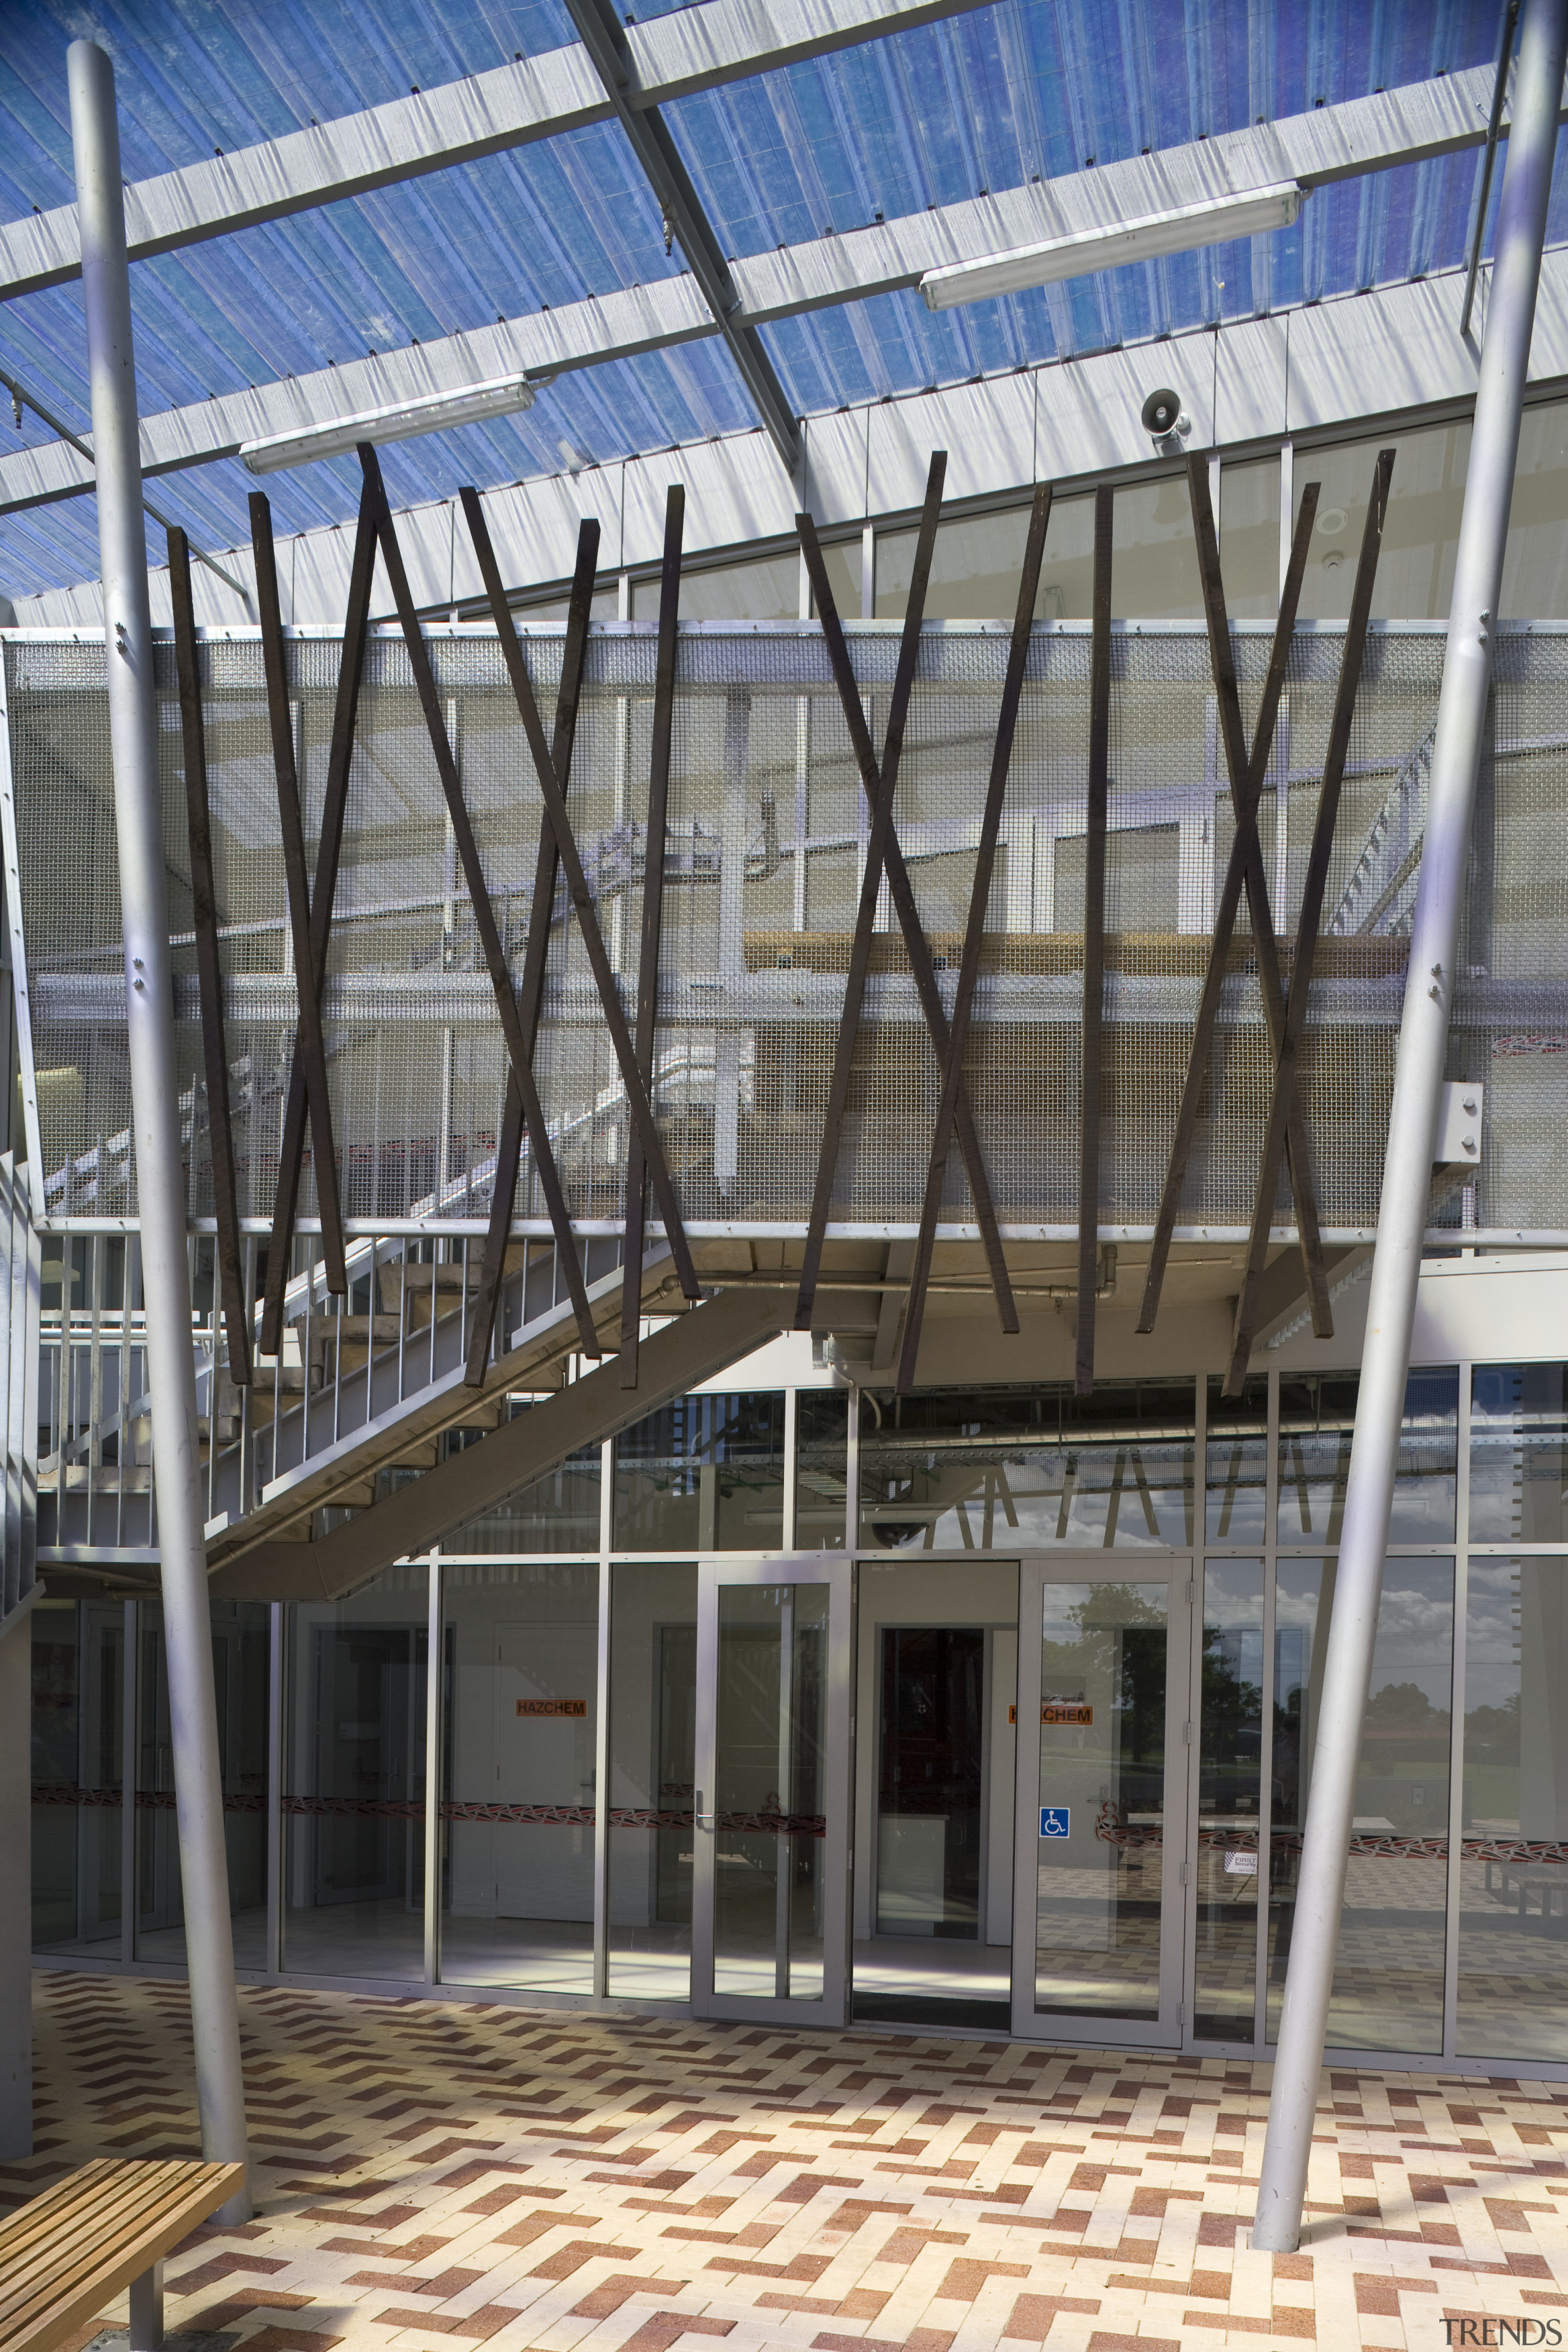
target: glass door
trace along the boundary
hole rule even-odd
[[[1025,1561],[1022,1568],[1018,1673],[1017,1849],[1013,2031],[1018,2037],[1175,2046],[1182,2037],[1183,1860],[1187,1843],[1191,1567],[1186,1559],[1134,1563],[1109,1577],[1103,1553],[1077,1560]]]
[[[832,2027],[845,2023],[847,1948],[848,1813],[851,1785],[850,1665],[850,1575],[847,1562],[817,1556],[798,1561],[701,1562],[699,1591],[692,2003],[700,2014],[738,2018],[772,2016]]]

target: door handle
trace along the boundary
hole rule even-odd
[[[705,1812],[702,1809],[702,1791],[696,1790],[693,1798],[694,1821],[699,1829],[712,1832],[715,1827],[715,1816],[710,1812]]]

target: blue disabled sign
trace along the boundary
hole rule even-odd
[[[1070,1832],[1070,1809],[1066,1806],[1046,1806],[1041,1808],[1039,1833],[1042,1839],[1067,1839]]]

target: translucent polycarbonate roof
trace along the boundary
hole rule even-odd
[[[1496,59],[1503,11],[1495,0],[995,0],[972,12],[679,100],[663,110],[726,255],[744,256],[1169,147]],[[140,402],[147,415],[679,274],[680,247],[667,258],[658,207],[618,126],[607,122],[133,265]],[[118,75],[124,175],[135,181],[570,43],[574,28],[559,0],[9,0],[0,13],[0,219],[68,204],[74,195],[64,53],[84,33],[109,49]],[[1428,273],[1463,260],[1480,164],[1473,151],[1318,190],[1292,229],[931,316],[913,291],[884,295],[763,328],[762,335],[794,408],[803,415]],[[562,375],[527,414],[391,447],[384,467],[400,506],[746,427],[756,416],[727,351],[712,341]],[[75,283],[13,299],[0,315],[0,361],[77,431],[89,429],[81,289]],[[95,502],[82,497],[0,518],[0,593],[25,594],[98,575]],[[150,494],[208,549],[243,542],[249,478],[233,459],[160,478]],[[268,485],[279,530],[306,530],[353,513],[358,468],[337,459],[274,477]],[[0,408],[0,450],[53,437],[29,413],[16,430]],[[1548,236],[1563,235],[1560,184]]]

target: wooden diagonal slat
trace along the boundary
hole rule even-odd
[[[310,936],[318,1008],[321,1000],[367,642],[376,545],[375,521],[367,503],[362,498],[351,571],[315,875],[310,896]],[[260,1353],[276,1359],[279,1355],[292,1232],[302,1166],[306,1108],[305,1065],[300,1033],[297,1029],[285,1109],[272,1230],[268,1247],[260,1336]]]
[[[679,1202],[621,999],[618,982],[605,944],[595,902],[574,836],[564,800],[502,583],[478,493],[466,488],[460,494],[501,649],[534,764],[552,831],[626,1095],[629,1118],[636,1127],[683,1296],[695,1302],[700,1294]]]
[[[887,750],[879,764],[873,749],[857,681],[812,519],[802,513],[796,517],[797,530],[856,761],[873,818],[880,799],[887,768]],[[945,1066],[949,1038],[947,1016],[937,984],[931,950],[919,917],[907,868],[895,832],[889,828],[883,861],[891,898],[924,1019],[940,1067]],[[1011,1333],[1019,1328],[991,1191],[967,1090],[961,1079],[953,1118],[1003,1329]],[[820,1265],[820,1237],[814,1256],[809,1240],[796,1313],[796,1328],[807,1328]]]
[[[1217,908],[1184,1084],[1156,1220],[1138,1330],[1146,1334],[1153,1328],[1210,1057],[1240,898],[1249,873],[1262,873],[1256,819],[1269,763],[1320,488],[1314,482],[1303,488],[1243,792],[1238,801],[1232,787],[1237,819]],[[1227,760],[1241,722],[1212,523],[1205,536],[1200,517],[1207,498],[1206,466],[1200,484],[1192,477],[1200,551],[1208,541],[1215,560],[1205,569],[1218,593],[1205,604],[1210,614],[1211,666],[1216,677],[1228,677],[1230,690],[1223,698]],[[1309,1298],[1312,1295],[1309,1263]]]
[[[953,1119],[978,974],[997,844],[1031,635],[1052,497],[1049,484],[1037,487],[1031,512],[970,902],[918,1235],[911,1266],[896,1389],[901,1394],[913,1389],[936,1227],[950,1156]]]
[[[1206,464],[1196,456],[1188,459],[1189,487],[1197,536],[1210,646],[1233,807],[1240,829],[1247,757],[1233,652],[1226,610]],[[1331,1337],[1332,1320],[1323,1265],[1312,1155],[1304,1123],[1294,1105],[1288,1117],[1287,1149],[1308,1299],[1316,1336]],[[1278,945],[1256,825],[1249,831],[1246,883],[1260,986],[1272,1051],[1277,1052],[1283,1034],[1284,1003]]]
[[[321,1005],[321,973],[313,951],[302,821],[269,504],[264,493],[253,492],[248,500],[256,572],[257,604],[260,625],[299,1013],[297,1055],[302,1065],[309,1110],[328,1289],[338,1296],[347,1291],[347,1279]]]
[[[524,1121],[521,1099],[509,1071],[496,1153],[490,1212],[475,1299],[464,1385],[477,1388],[483,1384],[503,1274],[520,1166]],[[564,793],[571,768],[600,541],[599,521],[591,518],[582,520],[569,603],[551,755]],[[548,823],[541,823],[528,936],[518,994],[519,1013],[531,1063],[541,1015],[559,858],[554,833]]]
[[[655,693],[653,705],[635,1042],[637,1063],[651,1104],[658,1019],[658,997],[685,502],[683,485],[668,486],[662,559]],[[637,1386],[642,1265],[645,1246],[647,1166],[637,1131],[628,1133],[619,1366],[619,1385],[629,1391]]]
[[[1089,1395],[1094,1384],[1096,1291],[1098,1276],[1100,1100],[1102,1076],[1105,916],[1104,898],[1108,807],[1113,489],[1104,485],[1096,491],[1091,614],[1090,689],[1086,823],[1083,1008],[1080,1060],[1080,1129],[1075,1393]]]
[[[531,1055],[523,1032],[505,951],[490,901],[479,851],[467,808],[428,652],[424,640],[374,447],[363,443],[358,450],[367,488],[373,496],[381,548],[448,814],[497,1009],[528,1127],[584,1355],[597,1360],[600,1349],[567,1203],[531,1071]]]
[[[946,470],[946,452],[932,452],[915,549],[899,660],[890,700],[881,761],[867,782],[870,822],[804,1255],[795,1320],[796,1329],[809,1329],[868,977],[877,908],[889,841],[893,841],[892,814],[909,705],[918,662],[920,638]],[[834,641],[844,643],[809,519],[796,517],[816,592],[821,576],[818,607],[832,658]],[[860,690],[851,673],[847,682],[837,661],[833,662],[844,709],[861,713]]]
[[[1277,1060],[1241,1291],[1237,1306],[1231,1356],[1223,1390],[1227,1396],[1240,1393],[1250,1356],[1258,1283],[1266,1263],[1275,1201],[1290,1116],[1297,1100],[1296,1078],[1346,757],[1363,665],[1394,451],[1384,447],[1375,462],[1325,760],[1321,790],[1302,895],[1283,1032]]]
[[[216,1256],[230,1377],[237,1385],[248,1385],[251,1378],[250,1319],[245,1286],[224,1020],[223,990],[200,675],[187,540],[181,529],[169,527],[167,542],[183,740],[187,824],[216,1235]]]

